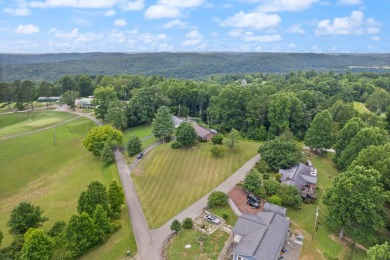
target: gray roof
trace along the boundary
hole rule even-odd
[[[172,119],[175,125],[180,125],[181,123],[187,121],[185,119],[177,117],[178,116],[172,116]]]
[[[302,186],[306,185],[307,183],[311,183],[316,184],[318,179],[317,176],[314,176],[310,175],[310,167],[304,164],[300,163],[299,164],[289,169],[280,169],[279,172],[282,176],[280,180],[282,184],[283,183],[288,185],[292,185],[296,186],[298,190],[300,190]]]
[[[266,202],[263,207],[264,211],[267,212],[272,211],[270,212],[275,212],[282,216],[282,217],[286,217],[287,208],[283,207],[270,203]]]
[[[208,134],[213,133],[211,134],[216,134],[216,132],[215,130],[213,131],[203,127],[195,123],[192,123],[192,125],[198,136],[204,139]],[[184,122],[187,122],[187,120],[183,118],[180,118],[176,116],[172,116],[172,119],[175,125],[179,125]]]
[[[236,255],[242,255],[251,256],[258,260],[268,260],[277,259],[281,250],[284,245],[287,234],[289,229],[290,221],[275,212],[260,212],[255,215],[244,214],[240,216],[232,232],[237,235],[243,236],[242,238],[232,251]]]

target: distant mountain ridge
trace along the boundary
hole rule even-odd
[[[67,74],[87,74],[96,75],[101,74],[105,75],[124,74],[158,75],[160,76],[192,79],[204,77],[215,74],[228,73],[286,73],[290,71],[308,70],[344,72],[349,71],[390,72],[390,54],[325,54],[303,53],[103,53],[95,52],[93,53],[69,53],[47,54],[0,54],[0,81],[8,82],[20,79],[41,80],[54,81]]]

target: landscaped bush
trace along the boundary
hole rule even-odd
[[[277,193],[278,190],[280,186],[280,183],[278,181],[274,180],[264,180],[263,182],[263,186],[266,191],[267,195],[271,196]]]
[[[184,219],[182,223],[182,227],[185,229],[192,229],[193,227],[193,222],[191,218],[188,217]]]
[[[178,149],[182,147],[182,145],[178,142],[176,141],[172,143],[171,146],[172,149]]]
[[[224,206],[228,204],[228,196],[224,193],[220,191],[215,191],[211,193],[208,198],[208,203],[207,203],[210,208],[218,206]]]
[[[278,173],[278,174],[275,175],[275,179],[276,181],[280,181],[280,180],[282,176],[282,175]]]
[[[223,143],[223,135],[219,134],[216,135],[211,138],[212,143],[216,145],[222,145]]]
[[[260,175],[258,171],[256,169],[252,169],[245,177],[244,185],[244,189],[250,192],[254,192],[261,187]]]
[[[270,167],[266,161],[262,160],[261,160],[257,162],[256,161],[255,168],[261,173],[267,173],[270,169]]]
[[[279,196],[275,195],[272,195],[267,201],[270,203],[281,206],[282,204],[282,200]]]
[[[268,173],[264,173],[263,176],[263,180],[269,180],[270,176],[270,174]]]
[[[133,156],[141,152],[142,148],[142,143],[138,136],[131,136],[127,144],[127,151],[130,156]]]
[[[217,157],[221,155],[225,150],[222,146],[217,145],[213,145],[210,149],[210,151],[212,155]]]
[[[229,216],[227,213],[223,213],[222,216],[223,219],[226,220],[230,217]]]
[[[170,229],[176,233],[177,233],[181,230],[182,226],[180,222],[176,219],[174,221],[173,219],[172,225],[171,223]]]

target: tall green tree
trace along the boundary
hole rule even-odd
[[[8,107],[9,111],[11,109],[10,105],[11,105],[13,98],[13,91],[10,83],[0,82],[0,103],[5,103]]]
[[[14,235],[18,235],[23,234],[30,228],[37,228],[41,226],[44,222],[48,220],[48,218],[42,216],[43,212],[39,206],[34,205],[29,202],[21,202],[13,209],[11,213],[10,218],[7,223],[7,225],[9,228],[9,232]]]
[[[116,100],[114,100],[109,103],[106,116],[105,117],[105,121],[113,126],[117,129],[118,129],[122,130],[126,128],[128,122],[127,121],[127,109],[126,105],[124,101]]]
[[[65,93],[61,95],[60,102],[65,104],[72,108],[73,110],[76,107],[75,102],[75,101],[79,96],[79,92],[70,90],[68,91],[65,92]]]
[[[290,206],[296,209],[299,208],[300,205],[302,201],[302,199],[299,192],[295,186],[281,184],[276,194],[278,196],[282,199],[282,205],[286,206]]]
[[[352,118],[358,115],[358,112],[354,109],[353,104],[354,103],[345,103],[341,100],[336,101],[329,110],[331,114],[334,121],[338,123],[340,128],[343,128],[346,123]]]
[[[100,126],[91,128],[88,133],[86,137],[83,141],[83,145],[88,151],[92,152],[94,156],[100,156],[102,151],[105,144],[108,143],[112,146],[116,145],[120,145],[122,142],[123,133],[121,131],[114,128],[110,125]]]
[[[351,141],[357,134],[358,132],[366,126],[364,122],[358,117],[353,117],[348,121],[338,134],[337,136],[337,140],[334,146],[334,148],[336,152],[335,161],[337,161],[341,155],[343,151]]]
[[[331,148],[332,142],[332,117],[328,110],[324,110],[316,115],[313,120],[305,136],[305,144],[311,148],[316,149],[327,149]]]
[[[359,131],[357,135],[353,137],[351,141],[344,150],[337,162],[338,167],[343,170],[347,168],[355,159],[361,150],[371,145],[381,145],[388,141],[387,132],[383,129],[375,127],[370,127],[368,128],[364,128]]]
[[[369,95],[366,101],[366,105],[371,111],[375,113],[379,112],[380,113],[385,112],[386,108],[390,105],[390,95],[386,90],[379,88],[378,88],[370,95]]]
[[[25,241],[22,248],[20,260],[47,260],[51,259],[54,252],[54,242],[52,238],[48,235],[41,229],[30,228],[24,235]]]
[[[260,146],[258,151],[263,159],[268,165],[274,169],[279,169],[288,168],[298,163],[301,157],[301,150],[298,146],[293,140],[289,140],[283,137],[276,137],[275,139],[265,142]]]
[[[114,180],[110,184],[108,192],[108,198],[110,209],[110,216],[115,219],[119,219],[121,211],[121,206],[125,203],[123,190],[121,186]]]
[[[233,128],[227,136],[227,140],[228,140],[227,146],[231,149],[232,149],[237,146],[239,142],[238,139],[240,137],[240,133],[238,132],[239,131]]]
[[[270,125],[269,129],[270,133],[276,136],[280,135],[284,129],[288,128],[292,131],[295,136],[302,137],[304,128],[303,127],[303,106],[302,102],[298,99],[294,93],[290,92],[281,92],[283,93],[278,93],[270,97],[268,112],[268,118]]]
[[[96,117],[100,119],[105,120],[106,115],[108,110],[109,103],[112,101],[117,100],[117,95],[115,90],[113,86],[108,86],[104,87],[100,86],[94,90],[94,96],[93,103],[96,107],[95,106],[95,111]]]
[[[85,97],[93,94],[93,88],[92,81],[89,75],[84,75],[81,75],[77,77],[78,88],[80,92],[81,96]]]
[[[390,260],[390,243],[387,241],[386,241],[382,244],[378,244],[369,248],[368,252],[367,250],[367,255],[366,260]]]
[[[112,145],[108,142],[106,142],[103,147],[100,157],[101,161],[105,164],[107,164],[107,165],[112,163],[115,162],[115,156],[114,154]]]
[[[170,137],[174,132],[174,124],[172,120],[172,115],[169,108],[165,106],[161,106],[157,111],[156,116],[153,120],[152,126],[153,128],[153,133],[155,137],[164,139],[163,140],[163,142],[166,138],[170,138]]]
[[[367,168],[371,168],[377,170],[381,175],[381,180],[384,186],[385,190],[390,190],[390,143],[386,143],[385,145],[379,146],[370,146],[360,151],[357,157],[352,163],[350,167],[352,169],[358,166],[363,166]]]
[[[248,173],[246,174],[243,187],[246,190],[250,192],[254,192],[261,187],[261,184],[260,175],[258,171],[253,169]]]
[[[96,226],[92,218],[85,211],[79,215],[74,215],[70,218],[69,222],[66,227],[65,232],[65,240],[66,242],[65,247],[69,250],[71,257],[76,257],[80,256],[84,254],[95,245],[96,245],[99,239]]]
[[[210,208],[215,207],[228,205],[228,197],[224,192],[220,191],[214,191],[209,195],[207,204]]]
[[[384,226],[383,215],[383,205],[385,201],[385,195],[383,191],[383,186],[380,181],[380,175],[376,170],[367,168],[360,166],[356,167],[340,174],[335,179],[333,188],[327,189],[323,202],[328,206],[329,212],[327,220],[330,225],[340,229],[340,239],[342,239],[344,231],[346,231],[362,241],[371,241],[375,240],[374,232]]]
[[[138,138],[140,137],[134,136],[130,136],[129,141],[127,143],[127,151],[130,156],[136,155],[137,154],[141,152],[142,148],[142,141]]]
[[[100,204],[98,204],[95,209],[93,216],[94,223],[96,227],[96,230],[98,238],[98,242],[100,243],[104,243],[108,238],[111,232],[111,225],[110,220],[107,215],[107,213]]]
[[[109,204],[107,190],[106,192],[106,187],[101,183],[97,181],[92,181],[88,186],[87,190],[82,192],[80,195],[78,202],[77,209],[79,213],[85,212],[89,214],[89,216],[93,216],[93,214],[97,205],[101,205],[106,212],[109,212]]]
[[[194,129],[190,123],[185,122],[180,124],[176,131],[177,140],[180,144],[184,146],[188,146],[192,144],[196,141],[198,136],[197,135]]]
[[[3,233],[2,232],[1,230],[0,232],[0,246],[1,246],[2,241],[4,237]]]

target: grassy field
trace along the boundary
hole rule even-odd
[[[133,179],[143,207],[146,218],[150,227],[155,228],[159,227],[179,212],[187,207],[217,186],[257,153],[259,143],[241,141],[238,148],[231,150],[227,148],[223,156],[219,158],[212,157],[210,150],[211,144],[207,143],[199,143],[190,148],[172,149],[170,143],[165,144],[158,146],[147,154],[144,157],[133,172]]]
[[[222,231],[218,230],[209,236],[195,230],[182,230],[174,237],[169,245],[166,250],[167,257],[171,260],[192,259],[207,260],[212,259],[216,260],[224,245],[224,244],[228,238],[228,234]],[[204,247],[202,252],[200,249],[200,244],[195,240],[201,236],[205,239],[203,243]],[[188,250],[183,247],[188,244],[192,245]]]
[[[374,113],[368,109],[365,105],[364,103],[358,102],[354,101],[356,102],[353,102],[353,105],[356,110],[360,113],[370,113],[368,114]]]
[[[62,112],[46,111],[39,111],[35,112],[29,112],[6,114],[0,115],[0,137],[32,131],[53,125],[73,118],[77,117],[77,115]]]
[[[9,140],[0,141],[1,148],[0,153],[0,229],[5,235],[2,246],[8,246],[12,239],[7,230],[6,223],[13,208],[21,201],[30,201],[34,204],[40,206],[49,220],[43,228],[48,231],[55,221],[62,220],[68,221],[71,215],[77,212],[76,208],[79,195],[91,181],[99,181],[108,186],[113,179],[119,180],[115,163],[105,168],[101,163],[82,147],[81,141],[91,127],[96,125],[88,119],[81,118],[56,128],[57,144],[53,144],[51,130],[45,131]],[[122,228],[103,246],[96,249],[87,255],[85,259],[122,259],[127,249],[136,252],[136,245],[129,219],[125,211],[122,220]]]
[[[15,107],[15,103],[10,104],[11,110],[8,109],[8,105],[3,106],[4,104],[5,103],[1,103],[2,107],[0,107],[0,113],[11,112],[9,111],[14,111],[18,110]],[[39,108],[47,108],[47,103],[45,102],[38,102],[34,101],[33,103],[34,109]],[[53,109],[57,107],[58,104],[54,102],[55,103],[49,103],[48,107],[49,109]],[[29,105],[25,107],[25,110],[31,109],[31,106]]]
[[[337,235],[337,231],[330,228],[326,223],[327,208],[322,202],[322,198],[326,189],[327,188],[331,187],[334,179],[339,174],[333,163],[330,154],[323,156],[312,154],[312,156],[308,158],[318,170],[318,188],[317,192],[318,198],[314,204],[303,204],[301,209],[297,210],[289,208],[286,215],[291,218],[292,226],[292,230],[297,229],[303,232],[305,238],[301,254],[299,259],[320,259],[334,257],[332,258],[345,259],[364,259],[365,255],[364,251],[346,243],[343,244],[339,242]],[[314,239],[313,238],[315,231],[314,220],[315,222],[315,211],[318,206],[319,208],[319,216],[318,220],[321,224]]]
[[[145,137],[154,134],[152,133],[152,129],[153,129],[151,124],[143,124],[145,125],[141,125],[134,127],[133,127],[127,130],[123,133],[123,144],[126,145],[131,136],[136,136],[140,138],[141,139]]]

